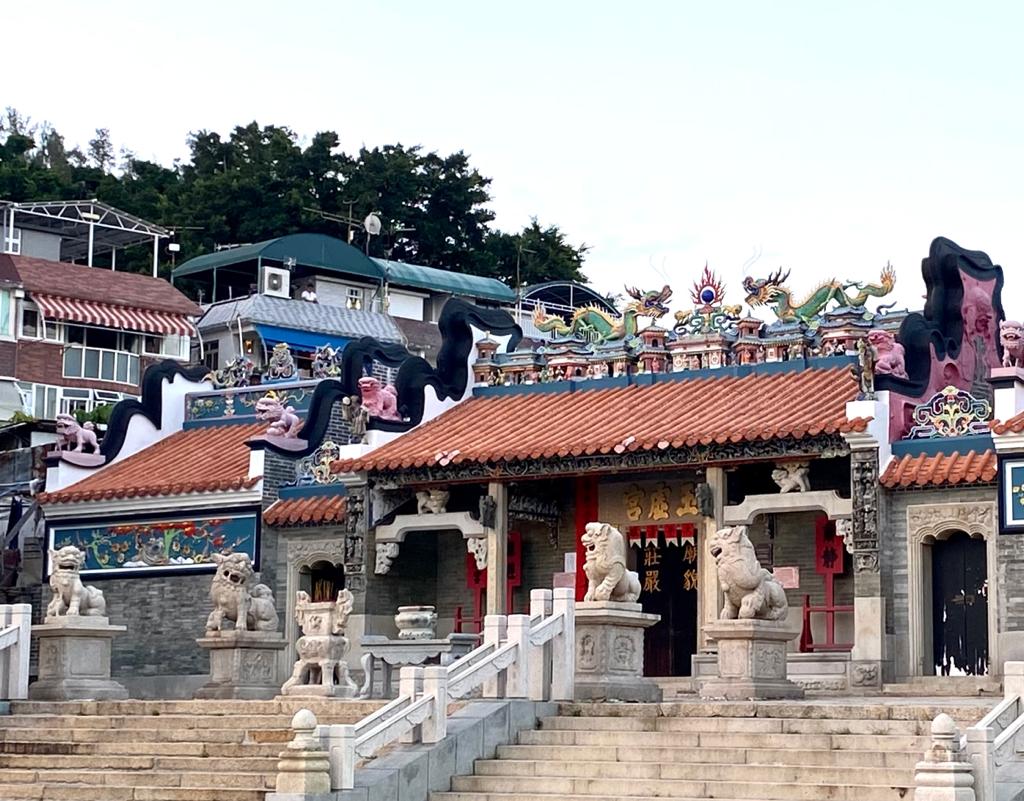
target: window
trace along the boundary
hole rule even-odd
[[[89,347],[72,346],[64,349],[63,372],[64,377],[89,378],[131,384],[139,384],[139,355],[127,352]]]
[[[4,233],[3,247],[2,252],[17,255],[21,255],[22,239],[22,229],[4,226],[1,220],[0,225]],[[15,221],[12,215],[11,222]]]
[[[363,290],[359,288],[351,287],[347,288],[346,304],[346,308],[354,310],[359,310],[363,308]]]
[[[86,329],[80,326],[68,325],[66,328],[67,342],[73,344],[80,344],[84,345],[86,341]]]
[[[37,310],[24,308],[22,312],[22,319],[21,334],[22,338],[35,339],[39,337],[39,315]]]
[[[214,340],[206,344],[203,362],[210,370],[216,370],[219,366],[219,342]]]
[[[10,290],[0,290],[0,337],[9,337],[13,338],[15,334],[15,300],[13,294]]]
[[[91,400],[91,391],[86,389],[76,389],[66,388],[62,390],[62,398],[60,402],[61,413],[73,415],[77,410],[88,411],[92,405]]]

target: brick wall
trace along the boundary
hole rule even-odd
[[[23,340],[17,342],[14,368],[12,372],[19,380],[75,388],[89,388],[138,394],[139,385],[91,379],[64,378],[63,373],[63,345],[56,343]],[[140,360],[140,376],[153,364],[160,360],[156,358],[142,356]]]
[[[17,351],[17,344],[14,342],[0,342],[0,375],[9,376],[16,376]]]

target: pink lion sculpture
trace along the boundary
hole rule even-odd
[[[867,334],[867,339],[874,352],[875,360],[874,373],[879,374],[885,374],[900,378],[907,378],[905,359],[905,349],[900,343],[896,342],[895,337],[891,332],[880,329],[873,329]]]
[[[1020,322],[1005,320],[1000,323],[1000,343],[1003,349],[1002,364],[1006,367],[1024,367],[1024,327]]]
[[[364,377],[359,379],[358,384],[363,406],[370,417],[386,420],[401,420],[397,407],[397,394],[395,388],[390,385],[382,385],[378,379],[373,377]]]

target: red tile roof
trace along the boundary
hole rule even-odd
[[[340,495],[321,495],[277,500],[263,513],[263,521],[266,525],[282,527],[289,526],[316,525],[342,522],[345,518],[346,508],[346,498]]]
[[[265,431],[265,423],[251,424],[234,424],[190,429],[178,432],[139,452],[59,491],[40,494],[39,501],[44,504],[181,494],[193,492],[222,491],[252,488],[261,477],[247,477],[250,451],[245,442]]]
[[[665,381],[651,385],[582,390],[570,393],[537,392],[475,397],[360,459],[337,462],[334,466],[337,471],[398,469],[450,463],[510,461],[631,451],[807,436],[865,429],[867,420],[846,421],[845,405],[857,396],[858,388],[847,367]]]
[[[29,257],[0,254],[0,277],[10,280],[18,280],[29,293],[38,292],[49,295],[197,317],[202,315],[201,308],[165,280],[141,274],[90,267]],[[14,278],[11,267],[18,278]]]
[[[1012,417],[1005,421],[992,421],[989,426],[996,434],[1017,433],[1024,431],[1024,412],[1023,412]]]
[[[959,453],[931,455],[907,455],[893,458],[880,480],[882,485],[888,488],[928,487],[962,485],[993,482],[997,474],[997,463],[995,451],[989,450],[979,453],[972,450],[963,455]]]

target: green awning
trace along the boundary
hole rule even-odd
[[[310,267],[358,275],[381,281],[384,276],[382,267],[358,250],[340,239],[321,234],[299,233],[202,255],[189,260],[173,270],[172,277],[177,278],[221,268],[249,263],[258,260],[285,263],[294,259],[295,265]]]
[[[430,290],[503,303],[514,303],[516,299],[515,291],[497,279],[465,274],[442,269],[374,258],[373,260],[386,272],[387,279],[390,284]]]

